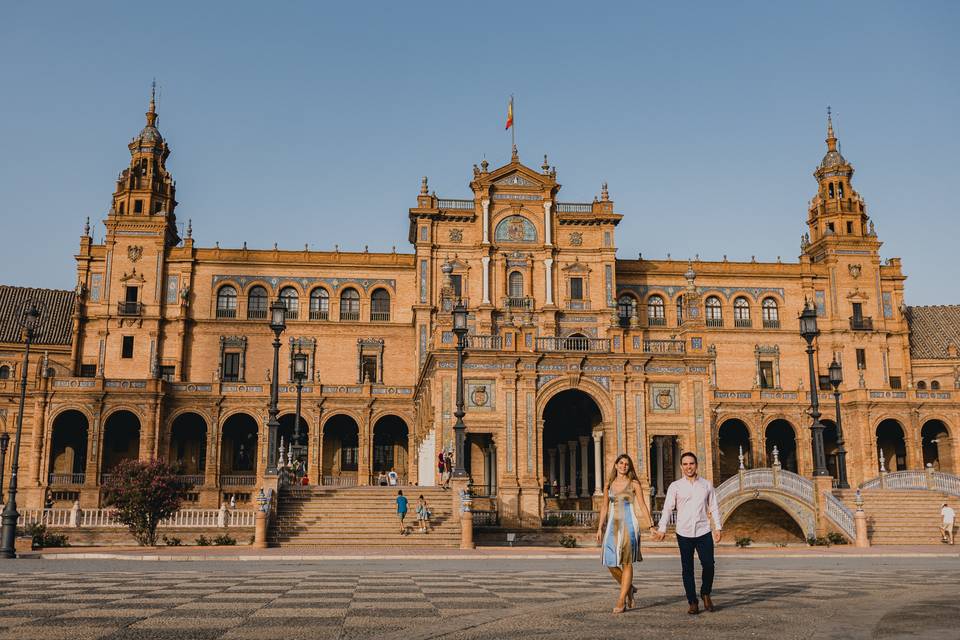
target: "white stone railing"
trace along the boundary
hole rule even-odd
[[[83,509],[76,507],[69,509],[25,509],[20,511],[18,526],[38,523],[53,528],[122,528],[127,526],[117,521],[115,511],[111,509]],[[256,512],[252,510],[235,510],[222,508],[218,509],[183,509],[159,524],[159,528],[181,528],[248,527],[254,526]]]
[[[835,496],[828,492],[824,492],[825,505],[827,517],[835,523],[846,535],[850,541],[856,541],[856,532],[854,516],[853,512]]]
[[[544,513],[544,518],[558,517],[556,518],[572,517],[576,526],[583,526],[583,527],[596,525],[598,516],[598,511],[580,510],[549,510]]]
[[[652,519],[655,526],[658,526],[660,519],[662,515],[662,511],[653,511],[651,514]],[[675,526],[677,514],[676,510],[673,510],[670,515],[668,522],[668,526]]]
[[[775,473],[772,468],[763,468],[742,471],[736,475],[726,480],[717,487],[716,492],[718,502],[723,502],[730,497],[740,492],[752,489],[776,489],[797,497],[810,504],[814,503],[814,485],[811,481],[790,471],[781,470]]]
[[[908,490],[912,489],[929,490],[937,491],[960,497],[960,477],[952,474],[933,471],[932,466],[924,471],[913,470],[913,471],[882,472],[879,477],[866,481],[860,485],[860,490],[881,489]]]
[[[322,479],[322,484],[325,486],[339,486],[348,487],[357,486],[358,483],[356,474],[352,475],[336,476],[324,475]]]

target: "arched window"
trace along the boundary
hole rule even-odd
[[[648,326],[665,326],[666,322],[665,315],[665,307],[663,298],[658,295],[652,295],[647,300],[647,312]]]
[[[940,382],[936,380],[930,382],[930,389],[933,390],[938,390],[942,387],[940,387]]]
[[[323,287],[317,287],[310,292],[310,303],[309,316],[311,320],[327,320],[329,315],[329,294]]]
[[[736,327],[751,327],[752,325],[750,315],[750,306],[748,300],[743,297],[737,297],[734,302],[734,318]]]
[[[772,298],[765,298],[762,303],[762,318],[764,328],[779,328],[780,326],[778,307],[777,301]]]
[[[279,297],[286,307],[286,319],[298,319],[299,301],[298,292],[292,287],[285,287],[279,292]]]
[[[340,300],[340,321],[358,321],[360,318],[360,297],[358,292],[352,288],[347,288],[341,293]]]
[[[390,321],[390,295],[386,290],[381,288],[374,291],[371,297],[371,321]]]
[[[514,271],[509,274],[508,281],[508,294],[510,298],[521,298],[524,296],[523,277],[522,273],[518,271]]]
[[[920,390],[924,390],[928,387],[927,386],[926,382],[921,380],[916,383],[916,388]]]
[[[268,295],[266,289],[262,286],[257,285],[249,290],[247,308],[247,319],[266,319],[268,307]]]
[[[706,315],[706,323],[708,327],[722,327],[723,325],[721,301],[715,296],[711,296],[707,298],[705,305]]]
[[[232,286],[226,285],[218,289],[217,296],[216,318],[232,318],[236,317],[237,303],[237,290]]]
[[[630,316],[632,317],[636,315],[637,302],[636,298],[632,295],[628,294],[623,294],[619,297],[618,302],[620,304],[626,304],[630,310]]]
[[[679,326],[683,324],[684,320],[684,306],[683,297],[681,294],[676,300],[676,305],[677,325]]]
[[[9,365],[0,366],[0,380],[6,380],[10,378],[11,371]]]

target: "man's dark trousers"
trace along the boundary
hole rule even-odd
[[[680,535],[676,536],[680,552],[682,568],[682,578],[688,604],[698,603],[694,572],[694,550],[699,557],[702,569],[702,582],[701,595],[711,595],[715,569],[714,554],[714,546],[712,533],[707,533],[698,537],[685,537]]]

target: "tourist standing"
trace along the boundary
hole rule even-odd
[[[721,522],[715,490],[711,482],[698,476],[698,459],[691,451],[681,455],[682,478],[671,483],[668,489],[662,511],[656,538],[659,542],[664,539],[671,514],[676,509],[676,535],[681,557],[683,583],[688,603],[688,614],[699,614],[699,609],[695,582],[693,556],[695,550],[699,557],[702,569],[702,584],[700,592],[705,609],[712,612],[714,607],[711,597],[715,566],[713,545],[722,539]],[[708,511],[713,520],[713,532],[708,517]]]
[[[445,464],[444,453],[441,451],[438,455],[437,467],[438,467],[439,482],[440,486],[444,486],[445,478],[444,474],[445,472]]]
[[[428,533],[429,525],[429,519],[431,514],[424,495],[420,495],[418,501],[417,509],[419,529],[420,533]]]
[[[400,535],[405,535],[406,531],[404,520],[408,510],[408,499],[403,495],[402,490],[398,490],[396,501],[397,513],[400,523]]]
[[[453,456],[451,452],[447,451],[444,458],[446,473],[444,484],[445,487],[449,488],[449,483],[452,476],[453,470]]]
[[[602,561],[620,587],[617,604],[612,613],[620,613],[633,606],[635,589],[632,584],[633,578],[633,563],[642,561],[640,546],[640,527],[653,527],[652,519],[646,505],[645,497],[631,458],[623,453],[616,460],[606,485],[605,498],[602,502],[596,537],[598,543],[602,543]]]
[[[947,503],[943,503],[941,509],[942,523],[940,530],[942,538],[942,542],[954,545],[954,539],[955,512]]]

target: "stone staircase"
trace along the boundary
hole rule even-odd
[[[941,522],[940,509],[944,501],[956,507],[960,499],[947,494],[929,490],[901,489],[877,489],[866,489],[861,492],[863,499],[863,508],[867,516],[868,534],[872,545],[895,545],[940,544],[939,526]],[[854,489],[834,492],[851,510],[856,510]]]
[[[297,546],[355,548],[397,548],[435,547],[458,548],[460,541],[460,521],[453,517],[451,491],[433,487],[328,487],[316,486],[281,490],[277,516],[268,534],[268,543],[272,546]],[[417,497],[423,494],[432,513],[430,533],[419,534],[416,511]],[[406,519],[408,535],[400,535],[395,502],[397,489],[402,489],[409,502],[409,510]]]

